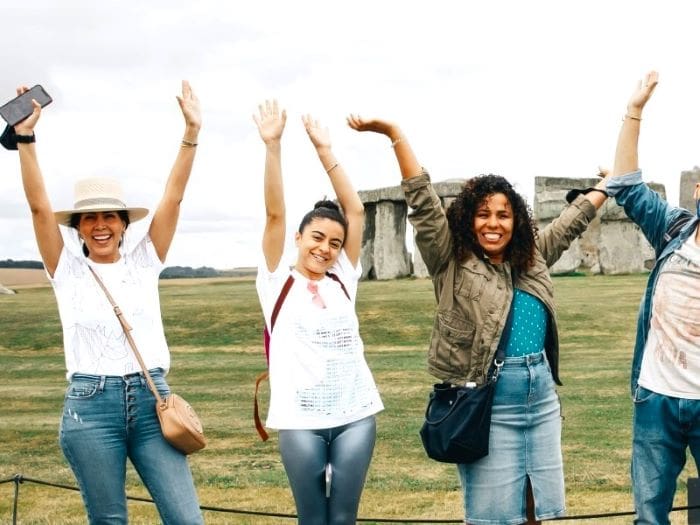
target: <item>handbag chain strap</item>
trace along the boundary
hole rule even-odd
[[[98,284],[105,294],[112,307],[115,314],[121,325],[127,340],[135,355],[141,367],[150,389],[153,393],[157,400],[158,405],[161,406],[165,404],[156,387],[138,349],[130,333],[132,329],[124,317],[123,313],[120,308],[116,303],[101,279],[92,267],[88,263],[88,267]]]

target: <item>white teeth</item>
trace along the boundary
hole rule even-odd
[[[104,235],[100,236],[93,236],[93,239],[98,241],[102,241],[107,240],[110,238],[110,235]]]
[[[501,235],[497,234],[484,234],[484,237],[489,241],[498,241],[501,237]]]

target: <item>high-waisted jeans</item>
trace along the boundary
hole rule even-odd
[[[279,444],[283,463],[291,486],[297,509],[298,521],[299,525],[355,525],[360,498],[371,459],[376,437],[376,422],[374,416],[369,416],[358,421],[330,429],[310,430],[279,430]],[[327,465],[330,465],[331,473],[330,492],[326,492],[328,488],[325,481]]]
[[[493,406],[490,432],[489,455],[473,463],[458,465],[468,523],[476,525],[514,525],[526,522],[526,487],[529,480],[534,498],[534,509],[537,520],[545,520],[563,515],[565,511],[565,497],[561,441],[561,410],[550,368],[544,351],[519,357],[506,357],[497,383]]]
[[[174,448],[163,438],[155,408],[155,398],[141,373],[122,377],[74,374],[66,392],[59,434],[60,444],[79,484],[90,524],[127,524],[127,506],[125,490],[126,458],[130,459],[154,500],[163,523],[168,524],[202,524],[203,520],[186,456]],[[161,396],[168,396],[169,390],[161,369],[151,370],[152,378]]]

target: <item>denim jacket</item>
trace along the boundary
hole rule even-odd
[[[559,384],[558,367],[559,348],[553,294],[553,286],[548,269],[586,228],[597,212],[595,207],[581,195],[538,235],[533,266],[526,272],[513,276],[510,263],[494,264],[471,253],[464,261],[455,260],[452,239],[444,209],[432,186],[428,173],[424,170],[420,175],[403,181],[402,186],[408,204],[412,210],[408,217],[415,230],[416,243],[433,281],[437,305],[428,356],[428,371],[441,380],[457,384],[472,381],[482,385],[485,381],[505,325],[513,295],[513,285],[533,295],[542,301],[549,315],[548,331],[545,341],[545,349],[554,380]]]
[[[678,216],[685,212],[684,208],[672,207],[657,193],[643,183],[640,170],[611,179],[607,184],[607,191],[625,211],[628,217],[639,226],[656,253],[655,264],[650,274],[640,307],[637,322],[637,329],[631,375],[631,390],[634,395],[640,373],[643,354],[649,331],[653,297],[660,271],[668,256],[681,246],[694,232],[698,223],[698,218],[694,217],[670,240],[664,238],[669,227]]]

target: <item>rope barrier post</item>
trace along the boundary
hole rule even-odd
[[[687,486],[688,508],[688,525],[696,525],[700,524],[700,507],[700,478],[689,477],[687,481]]]
[[[19,493],[19,486],[22,481],[22,474],[16,474],[13,479],[14,483],[14,490],[13,513],[13,517],[12,524],[15,525],[17,524],[17,512]]]

